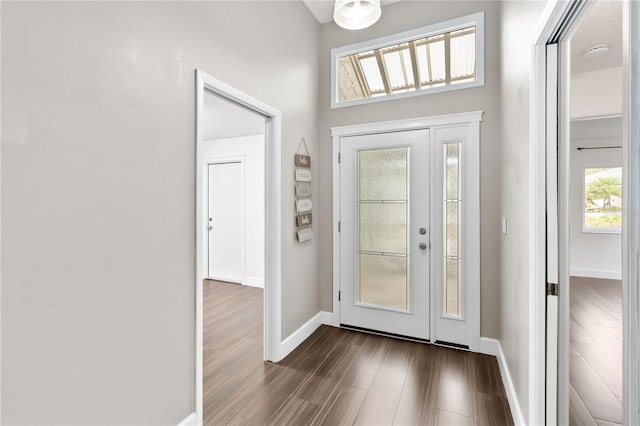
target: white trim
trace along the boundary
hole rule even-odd
[[[457,113],[426,117],[380,122],[334,127],[331,128],[331,135],[335,138],[341,136],[351,136],[389,132],[414,130],[446,125],[465,124],[482,121],[483,111],[472,111],[474,112]],[[336,165],[337,163],[337,155],[336,157]]]
[[[480,337],[479,353],[489,355],[495,356],[497,357],[499,353],[500,347],[499,340],[492,338]]]
[[[265,210],[266,214],[265,245],[264,341],[264,359],[278,362],[281,342],[281,263],[282,259],[281,226],[281,129],[282,115],[278,110],[214,78],[200,70],[196,70],[195,86],[196,98],[196,210],[196,275],[196,337],[195,388],[197,424],[203,424],[203,281],[204,277],[202,264],[203,238],[201,230],[207,223],[203,216],[202,175],[203,132],[204,94],[208,90],[266,117],[265,139],[266,143],[265,154]]]
[[[508,365],[499,340],[491,338],[481,337],[480,340],[480,353],[496,356],[501,375],[502,380],[505,390],[515,425],[525,425],[527,424],[524,418],[519,402],[514,384],[509,370]]]
[[[315,315],[298,329],[282,341],[279,350],[279,359],[274,361],[277,362],[283,359],[288,355],[310,336],[315,331],[322,325],[323,312],[319,312]]]
[[[390,35],[337,48],[331,50],[331,109],[417,96],[482,86],[485,84],[485,46],[484,28],[485,22],[483,11],[473,14]],[[408,92],[398,93],[377,97],[358,99],[358,100],[338,102],[339,95],[337,81],[338,66],[336,66],[338,57],[346,56],[357,53],[414,40],[425,37],[449,32],[468,27],[474,25],[476,28],[476,81],[430,88],[425,88]]]
[[[333,268],[332,273],[333,278],[332,295],[332,315],[333,323],[338,326],[341,322],[339,293],[340,289],[340,261],[341,257],[340,242],[340,197],[339,182],[341,182],[341,178],[339,162],[340,158],[340,145],[339,140],[340,134],[338,130],[331,129],[332,137],[332,178],[333,186],[332,191],[333,211],[332,228],[333,232],[332,245],[332,264]]]
[[[324,325],[339,327],[339,322],[337,323],[334,322],[334,317],[332,312],[322,311],[321,312],[321,323]]]
[[[2,274],[1,272],[2,268],[2,264],[1,260],[2,258],[1,251],[2,244],[0,244],[0,424],[2,420],[2,382],[1,378],[2,364],[2,343],[1,332],[2,328],[1,321],[2,316],[1,314],[2,298],[1,294],[2,284]],[[2,145],[0,142],[0,165],[2,162]],[[2,128],[1,121],[2,114],[1,113],[1,101],[0,104],[0,129]],[[1,11],[3,7],[0,7],[0,22],[2,21],[1,17],[2,15]],[[2,199],[1,194],[1,178],[0,181],[0,199]],[[2,68],[1,64],[2,62],[0,54],[0,71]],[[1,86],[2,86],[0,77],[0,93],[2,93]],[[2,241],[1,236],[1,231],[0,231],[0,241]],[[1,226],[1,214],[0,213],[0,223]],[[1,36],[0,34],[0,46],[1,44]],[[2,202],[0,200],[0,207],[1,207]],[[0,229],[1,230],[3,228],[0,226]],[[3,210],[0,208],[0,212]],[[0,176],[2,175],[0,172]],[[1,172],[1,166],[0,169]]]
[[[179,423],[177,426],[196,426],[198,425],[197,420],[197,416],[195,412],[193,412]]]
[[[528,383],[528,424],[536,425],[545,424],[546,363],[546,335],[545,331],[546,315],[546,210],[546,166],[545,162],[546,110],[546,45],[571,5],[573,1],[548,0],[531,40],[530,96],[529,167],[529,240],[529,329],[528,344],[529,348]]]
[[[640,190],[640,104],[640,45],[637,41],[640,37],[640,1],[623,1],[623,105],[623,193],[630,196],[623,195],[623,210],[626,214],[623,218],[622,242],[623,332],[623,423],[629,425],[640,425],[640,340],[640,261],[637,254],[640,250],[640,201],[637,195]]]
[[[622,271],[601,270],[580,268],[570,268],[570,276],[604,279],[621,280],[622,278]]]
[[[248,286],[255,287],[264,288],[264,279],[259,277],[251,277],[245,276],[245,278],[242,284]]]

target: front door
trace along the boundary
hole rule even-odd
[[[340,139],[341,160],[340,165],[341,191],[340,214],[340,247],[341,265],[340,272],[341,324],[422,339],[429,339],[429,158],[429,129],[416,130],[344,137]]]

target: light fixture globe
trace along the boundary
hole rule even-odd
[[[350,30],[358,30],[366,28],[377,22],[381,15],[381,11],[380,0],[336,0],[334,7],[334,21],[341,27]]]

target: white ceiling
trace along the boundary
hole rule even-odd
[[[622,1],[598,0],[579,25],[571,41],[571,67],[573,73],[579,73],[622,66]],[[584,51],[599,44],[608,44],[610,50],[606,53],[592,57],[584,57]]]
[[[333,21],[334,0],[302,0],[320,24],[328,23]],[[389,4],[397,2],[402,0],[382,0],[381,4],[383,7]]]

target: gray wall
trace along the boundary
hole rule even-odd
[[[499,169],[499,93],[500,89],[499,70],[499,2],[489,1],[405,1],[384,7],[381,19],[376,25],[363,31],[349,32],[332,23],[322,25],[320,48],[320,110],[321,172],[323,179],[321,206],[321,293],[323,310],[332,312],[332,230],[331,142],[330,127],[481,110],[485,112],[481,130],[481,335],[489,337],[499,337],[499,298],[495,296],[500,293],[499,238],[499,210],[500,202]],[[330,49],[407,30],[474,13],[485,10],[485,42],[486,48],[485,65],[486,85],[482,87],[343,108],[330,110]]]
[[[301,2],[83,3],[2,3],[2,299],[2,424],[176,424],[194,410],[194,68],[198,68],[281,110],[283,114],[283,338],[319,311],[319,242],[299,246],[294,239],[293,158],[300,138],[305,136],[313,157],[318,158],[317,126],[319,26]],[[314,193],[319,194],[319,168],[313,169]]]
[[[499,260],[501,266],[500,309],[500,340],[525,419],[528,419],[529,387],[528,366],[530,349],[528,344],[529,334],[529,267],[528,263],[529,249],[529,213],[533,207],[529,205],[528,176],[529,168],[529,85],[531,58],[531,36],[546,2],[508,1],[501,4],[501,95],[502,105],[499,158],[501,203],[500,215],[508,218],[508,234],[501,237],[500,255]]]

